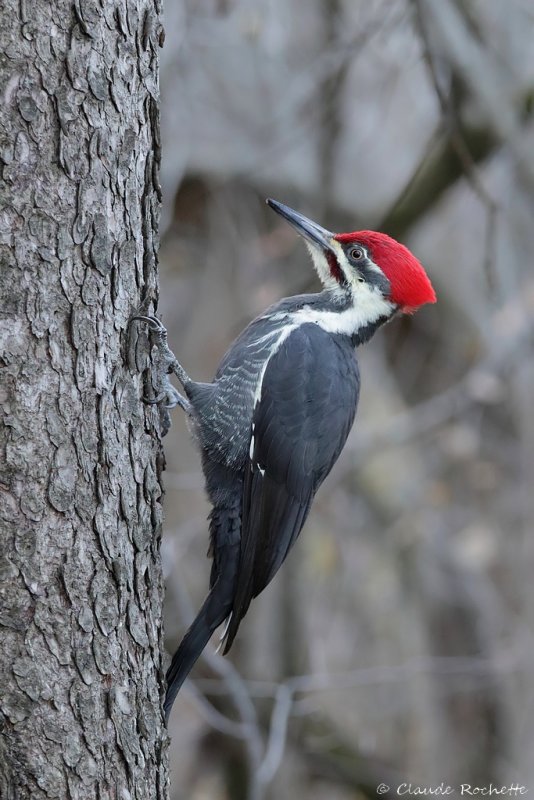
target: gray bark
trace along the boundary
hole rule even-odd
[[[157,299],[156,258],[159,193],[158,51],[162,36],[159,0],[3,0],[0,18],[1,87],[0,162],[3,173],[0,202],[1,437],[0,478],[0,796],[3,800],[33,798],[164,799],[167,791],[166,742],[161,713],[162,674],[161,575],[159,557],[161,510],[159,423],[155,410],[142,406],[139,364],[129,362],[128,319],[137,308],[152,310]],[[134,358],[144,352],[133,340]]]

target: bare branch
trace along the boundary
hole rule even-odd
[[[483,267],[490,290],[494,291],[496,287],[496,268],[495,261],[498,213],[499,207],[497,202],[485,186],[479,171],[464,138],[457,116],[457,111],[450,100],[450,93],[446,92],[440,80],[436,66],[436,56],[432,51],[425,17],[421,5],[421,0],[410,0],[415,12],[416,25],[423,45],[424,56],[437,98],[441,107],[443,118],[452,145],[462,165],[468,181],[486,209],[486,238],[484,252]]]

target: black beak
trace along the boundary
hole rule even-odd
[[[295,228],[297,232],[312,244],[316,246],[318,245],[325,250],[334,252],[331,243],[334,234],[320,226],[311,220],[281,203],[270,198],[266,200],[268,205],[285,219]]]

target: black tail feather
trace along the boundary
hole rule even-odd
[[[200,610],[181,642],[173,658],[167,673],[167,690],[164,705],[165,717],[167,721],[177,695],[185,679],[203,651],[215,629],[223,622],[227,615],[227,603],[218,602],[214,595],[217,585],[209,593]],[[213,614],[215,607],[219,606],[219,613]]]
[[[215,507],[210,516],[210,530],[214,564],[211,581],[211,588],[200,610],[177,649],[167,673],[167,690],[164,705],[165,716],[167,721],[177,695],[184,681],[201,654],[215,630],[222,624],[232,611],[240,546],[240,492],[236,492],[232,503],[225,507]]]

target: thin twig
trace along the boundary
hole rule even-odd
[[[258,771],[257,779],[262,786],[267,786],[273,779],[281,763],[286,745],[288,724],[292,708],[294,692],[290,685],[286,682],[279,685],[275,695],[275,701],[271,716],[269,735],[265,755]]]

